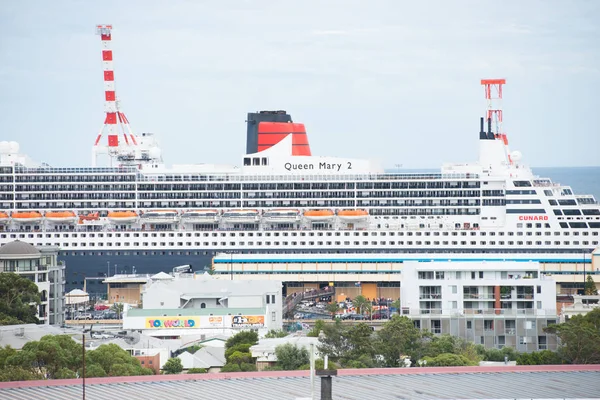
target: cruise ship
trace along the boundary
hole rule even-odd
[[[177,265],[192,265],[196,271],[208,268],[217,253],[246,254],[395,254],[395,259],[459,260],[531,260],[546,263],[588,262],[600,239],[600,206],[593,196],[574,194],[571,188],[536,175],[521,162],[521,153],[509,150],[506,135],[492,130],[491,118],[482,118],[472,137],[479,142],[479,160],[464,164],[444,164],[437,173],[408,173],[386,172],[374,161],[312,155],[306,128],[284,111],[260,111],[247,115],[247,147],[238,167],[208,164],[164,166],[155,137],[142,133],[131,156],[119,155],[116,167],[54,168],[47,165],[32,166],[14,142],[0,142],[0,245],[17,239],[38,246],[60,246],[59,258],[67,264],[67,290],[82,286],[86,278],[103,277],[117,273],[156,273]]]

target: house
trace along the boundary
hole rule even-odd
[[[203,368],[208,372],[219,372],[226,362],[225,355],[225,349],[220,347],[204,347],[192,354],[186,351],[178,356],[182,363],[184,370],[187,370],[193,368]]]
[[[310,352],[312,347],[316,359],[319,355],[317,348],[320,339],[314,337],[288,336],[283,338],[278,338],[260,339],[259,343],[249,348],[253,358],[256,358],[256,365],[258,370],[261,371],[267,367],[271,367],[275,365],[277,361],[275,351],[278,345],[291,344],[300,348],[306,348]]]

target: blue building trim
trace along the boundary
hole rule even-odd
[[[528,262],[559,263],[591,263],[590,258],[562,259],[544,259],[540,258],[534,259],[508,258],[445,258],[441,259],[423,258],[391,258],[387,259],[381,258],[332,258],[280,258],[282,259],[260,258],[255,259],[247,258],[228,258],[218,259],[216,258],[212,260],[216,264],[247,263],[251,264],[262,263],[393,263],[402,263],[406,261],[431,262],[445,262],[449,261],[456,262],[500,262],[505,261]]]

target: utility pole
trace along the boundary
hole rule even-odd
[[[82,399],[85,400],[86,397],[85,392],[85,388],[86,364],[85,357],[86,353],[85,346],[85,331],[82,336],[83,336],[83,367],[82,369],[83,373],[82,372],[83,378],[83,393]]]

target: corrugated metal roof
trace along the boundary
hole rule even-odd
[[[439,399],[456,398],[460,399],[555,398],[600,398],[600,370],[541,372],[518,372],[509,366],[506,372],[434,373],[386,373],[367,375],[364,370],[357,376],[346,370],[341,376],[333,377],[333,398],[337,400],[394,399]],[[183,380],[178,377],[155,377],[156,381],[120,382],[115,378],[115,382],[86,385],[86,399],[144,399],[179,400],[228,400],[232,399],[289,400],[310,397],[310,379],[306,376],[275,376],[267,377],[259,373],[225,379],[210,379],[207,375],[200,379]],[[0,388],[0,399],[62,400],[81,399],[82,387],[70,381],[64,386],[43,386],[16,388]],[[315,398],[320,399],[320,377],[315,377]]]

